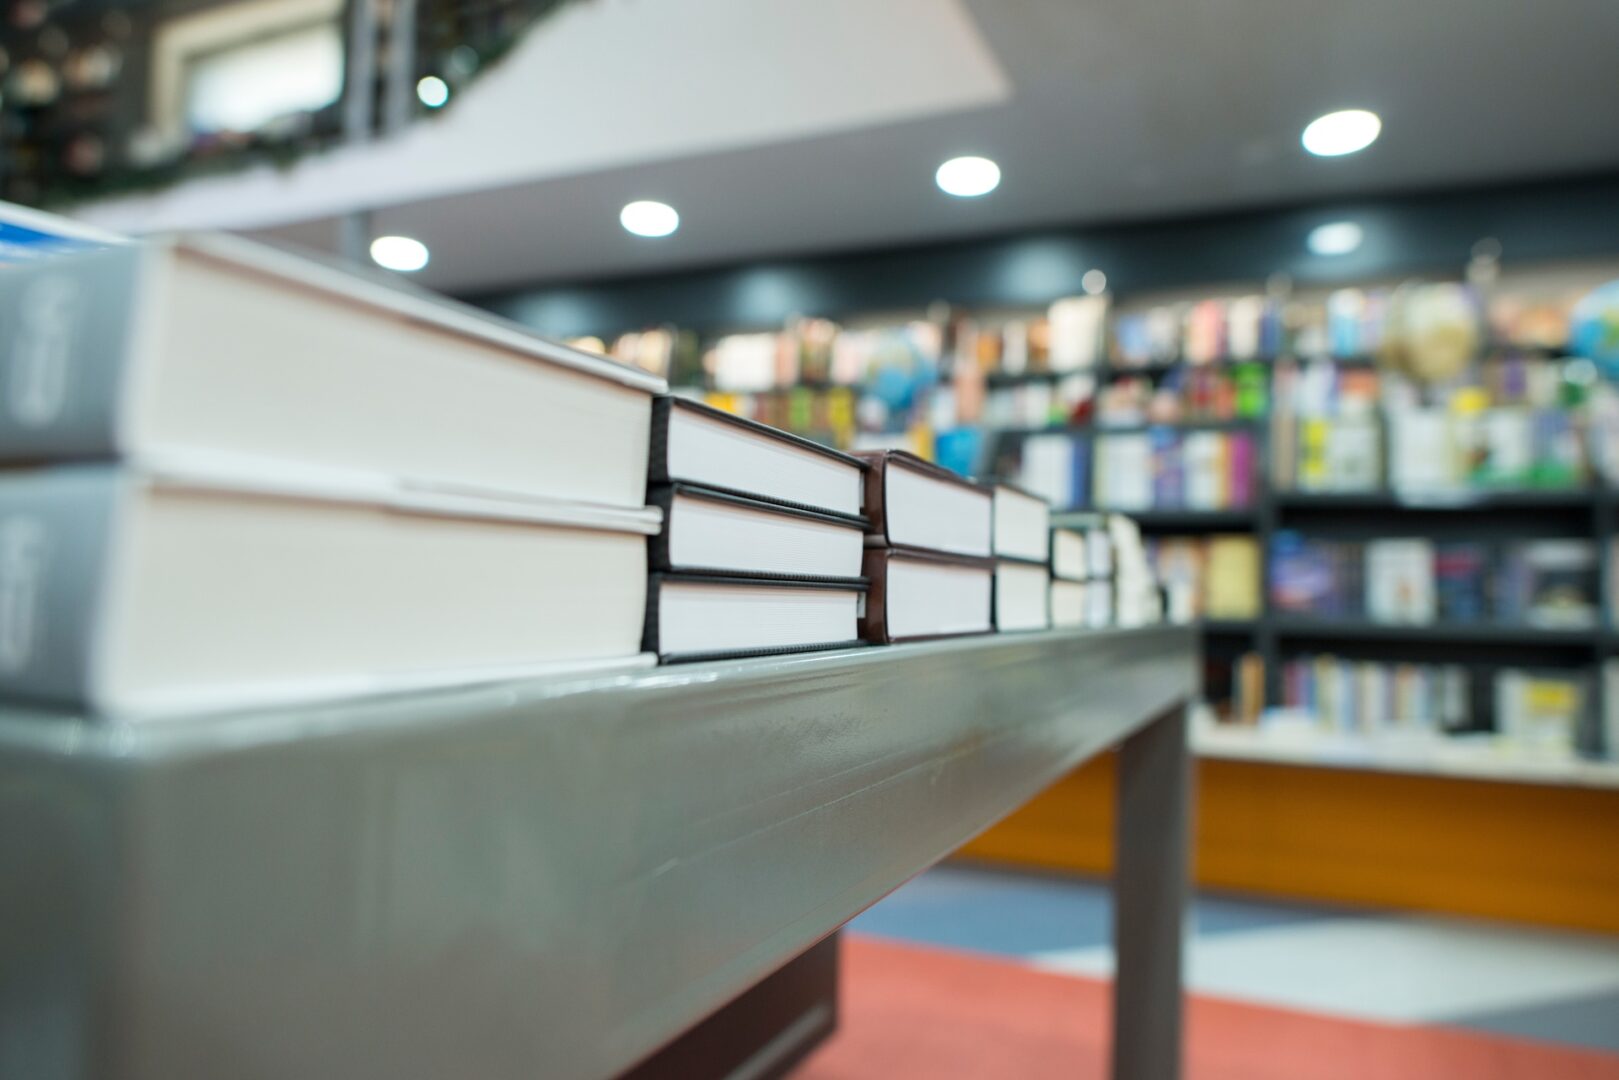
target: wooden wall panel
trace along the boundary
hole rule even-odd
[[[1199,763],[1195,875],[1200,886],[1322,902],[1458,914],[1534,924],[1619,933],[1619,792],[1253,763],[1203,761]],[[1088,764],[960,851],[964,857],[1092,873],[1105,873],[1111,862],[1114,759],[1110,754]]]

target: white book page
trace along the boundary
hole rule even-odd
[[[992,575],[989,569],[891,557],[887,570],[885,609],[889,637],[900,638],[947,634],[985,632],[991,629],[991,595]]]
[[[782,440],[772,438],[677,405],[671,409],[668,432],[667,465],[671,478],[776,499],[848,515],[860,515],[863,473],[858,466]]]
[[[858,638],[857,606],[860,595],[857,591],[674,581],[663,581],[659,601],[659,649],[664,654],[703,653],[841,643]]]
[[[992,500],[988,492],[961,486],[891,462],[885,469],[884,509],[889,542],[896,546],[913,546],[979,557],[989,556],[991,549]]]
[[[671,505],[669,532],[670,562],[675,568],[832,577],[859,577],[865,545],[862,530],[801,517],[677,494]]]

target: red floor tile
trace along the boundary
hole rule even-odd
[[[1102,1078],[1107,1073],[1108,984],[1036,971],[1012,961],[845,935],[843,1009],[839,1034],[795,1073],[796,1080],[873,1080],[900,1077],[958,1080],[1014,1077],[1023,1080]],[[1216,999],[1193,998],[1188,1015],[1188,1080],[1425,1080],[1454,1077],[1475,1080],[1619,1080],[1619,1057],[1446,1028],[1398,1026],[1332,1018]]]

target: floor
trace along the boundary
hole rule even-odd
[[[1188,1022],[1188,1073],[1191,1078],[1411,1076],[1619,1078],[1619,940],[1414,916],[1372,913],[1201,895],[1190,912],[1186,977],[1193,996]],[[844,1014],[840,1034],[798,1072],[799,1080],[852,1080],[900,1075],[946,1078],[1105,1075],[1111,899],[1104,882],[950,863],[922,875],[855,920],[846,936]]]

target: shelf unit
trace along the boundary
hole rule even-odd
[[[1138,630],[1045,632],[570,676],[224,716],[176,717],[123,725],[8,708],[0,718],[0,866],[33,885],[0,922],[7,989],[53,1019],[53,1038],[29,1044],[35,1073],[125,1077],[191,1076],[592,1077],[619,1075],[1087,759],[1119,746],[1115,1075],[1169,1078],[1179,1049],[1179,976],[1189,812],[1185,711],[1197,689],[1196,631],[1162,626]]]
[[[1359,619],[1344,621],[1271,612],[1267,593],[1272,538],[1282,528],[1341,540],[1396,535],[1429,536],[1439,540],[1567,537],[1597,541],[1601,562],[1604,599],[1613,573],[1605,540],[1619,527],[1619,493],[1604,483],[1576,489],[1477,489],[1419,492],[1278,490],[1265,468],[1273,435],[1269,418],[1242,418],[1218,421],[1190,420],[1183,423],[1114,425],[1094,423],[1037,429],[1013,428],[992,432],[991,461],[1008,461],[1007,447],[1034,434],[1061,433],[1084,436],[1151,431],[1253,431],[1260,440],[1252,506],[1213,510],[1182,508],[1120,509],[1139,522],[1144,533],[1162,535],[1252,534],[1260,546],[1261,615],[1251,620],[1214,620],[1205,625],[1207,655],[1227,660],[1252,650],[1265,661],[1267,702],[1280,700],[1282,660],[1307,653],[1333,652],[1350,659],[1402,659],[1466,663],[1478,672],[1509,665],[1593,668],[1619,652],[1619,632],[1607,627],[1571,628],[1502,625],[1497,623],[1398,625]],[[1196,365],[1180,361],[1143,368],[1097,368],[1098,375],[1145,374],[1155,377]],[[1563,355],[1559,349],[1495,345],[1487,352],[1547,358]],[[1336,364],[1363,367],[1377,363],[1373,356],[1320,357]],[[1591,680],[1596,710],[1603,709],[1601,678]],[[1230,368],[1232,360],[1207,366]],[[1474,702],[1489,701],[1481,689]]]
[[[1452,777],[1456,778],[1619,790],[1619,762],[1512,754],[1490,745],[1472,746],[1465,740],[1449,739],[1424,742],[1324,736],[1279,736],[1244,727],[1208,724],[1193,727],[1192,746],[1199,758]]]

